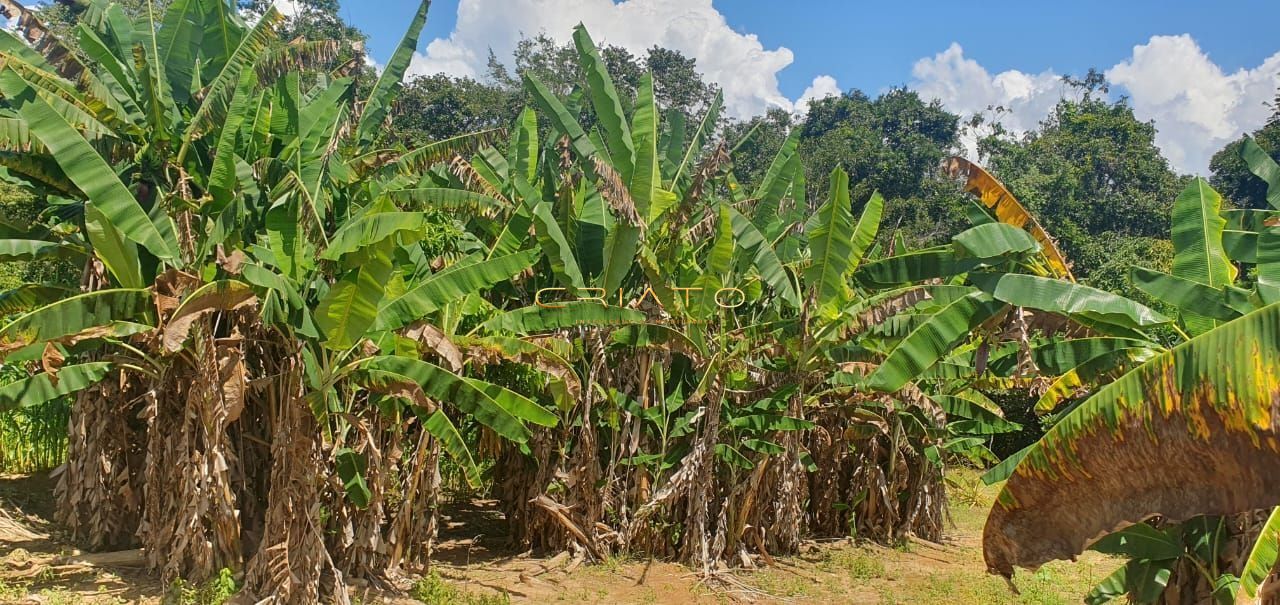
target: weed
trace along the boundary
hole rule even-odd
[[[28,591],[26,586],[21,584],[8,582],[0,579],[0,602],[7,602],[16,601],[26,596]]]
[[[887,572],[883,561],[879,558],[861,551],[837,550],[831,550],[819,565],[824,571],[847,573],[851,578],[859,580],[869,580],[883,578]]]
[[[453,586],[442,579],[435,571],[416,582],[409,593],[413,598],[427,605],[510,605],[510,599],[508,594],[477,593]]]
[[[39,592],[41,602],[47,605],[79,605],[82,600],[80,596],[70,591],[63,589],[46,589]]]
[[[947,475],[945,479],[947,487],[947,495],[952,507],[986,508],[990,503],[986,491],[986,487],[981,478],[976,472],[954,472]]]
[[[166,593],[166,602],[181,605],[222,605],[231,599],[239,590],[232,573],[229,569],[222,568],[218,576],[199,586],[193,585],[182,580],[175,580]]]
[[[626,555],[621,555],[609,554],[596,567],[601,571],[606,572],[611,574],[619,572],[627,560]]]
[[[774,596],[791,598],[796,597],[811,596],[814,585],[811,581],[803,577],[788,573],[771,572],[758,575],[756,579],[757,589]]]

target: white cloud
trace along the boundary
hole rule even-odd
[[[286,17],[294,17],[300,14],[305,8],[299,0],[273,0],[272,4],[279,13]],[[250,9],[241,9],[239,12],[249,26],[255,26],[261,18],[262,14]]]
[[[299,0],[274,0],[273,5],[281,14],[287,17],[294,17],[301,13],[304,9]]]
[[[431,40],[424,53],[416,54],[409,68],[409,76],[444,72],[451,75],[477,77],[484,75],[490,47],[501,60],[508,61],[520,37],[543,33],[562,43],[570,40],[574,25],[584,22],[597,44],[618,45],[639,56],[654,45],[675,49],[697,60],[698,69],[709,79],[723,88],[727,113],[737,118],[757,115],[774,106],[790,111],[795,104],[780,92],[777,73],[793,61],[793,53],[785,47],[767,50],[755,35],[735,32],[709,0],[627,0],[616,4],[611,0],[460,0],[455,30],[446,38]]]
[[[1263,103],[1272,100],[1280,83],[1280,53],[1274,54],[1254,69],[1241,69],[1229,74],[1211,60],[1190,35],[1153,36],[1147,44],[1135,46],[1131,57],[1106,71],[1107,79],[1129,91],[1137,118],[1155,121],[1158,130],[1156,141],[1173,166],[1184,171],[1205,172],[1212,154],[1242,133],[1260,127],[1271,112]]]
[[[961,46],[953,42],[946,50],[932,57],[918,60],[911,69],[914,81],[911,87],[928,99],[938,98],[952,111],[965,116],[985,112],[989,107],[998,106],[1008,111],[999,117],[1003,125],[1010,130],[1018,133],[1034,129],[1065,92],[1060,77],[1050,69],[1034,75],[1012,70],[992,75],[976,61],[965,57]],[[976,155],[976,141],[970,132],[961,140],[971,157]]]
[[[1109,80],[1130,96],[1135,115],[1142,120],[1154,120],[1157,130],[1156,142],[1176,171],[1206,174],[1210,156],[1227,142],[1262,125],[1270,111],[1262,103],[1273,98],[1280,83],[1280,52],[1270,57],[1257,67],[1227,74],[1206,55],[1189,35],[1152,37],[1148,43],[1135,46],[1132,55],[1104,72]],[[965,57],[960,45],[953,43],[948,49],[932,57],[919,60],[913,67],[913,88],[927,98],[938,98],[951,110],[966,116],[983,112],[990,106],[1004,106],[1009,112],[1000,117],[1003,125],[1016,133],[1033,129],[1062,97],[1071,92],[1052,69],[1033,74],[1011,70],[992,75],[976,61]],[[972,135],[962,143],[973,153]]]
[[[834,96],[839,96],[842,92],[836,79],[829,75],[821,75],[814,78],[810,86],[805,89],[798,100],[796,101],[794,109],[797,114],[806,114],[812,101]]]
[[[380,76],[385,68],[383,64],[378,63],[370,54],[366,53],[363,55],[365,65],[371,68]]]

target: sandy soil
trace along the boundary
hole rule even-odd
[[[994,489],[978,485],[972,473],[959,475],[966,485],[952,510],[953,527],[942,544],[910,541],[895,548],[846,541],[809,544],[799,556],[776,559],[774,567],[723,574],[718,581],[706,582],[688,568],[659,561],[618,559],[581,565],[565,553],[547,558],[505,550],[504,523],[491,502],[479,501],[449,508],[433,569],[436,584],[449,594],[445,604],[474,605],[509,602],[516,603],[698,604],[705,603],[835,603],[868,604],[925,603],[1037,604],[1080,603],[1085,592],[1120,565],[1119,561],[1089,552],[1077,563],[1054,563],[1035,573],[1018,575],[1012,588],[1001,579],[986,574],[981,558],[981,526]],[[94,567],[70,561],[78,552],[64,542],[50,521],[53,503],[50,483],[45,476],[0,476],[0,603],[63,605],[168,602],[165,585],[138,569],[116,566]],[[391,594],[354,587],[353,601],[363,603],[417,603],[407,593]],[[420,578],[407,576],[400,585],[407,592]]]

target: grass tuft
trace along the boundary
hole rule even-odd
[[[435,572],[431,572],[429,576],[422,578],[416,582],[409,593],[413,598],[427,605],[510,605],[510,597],[505,593],[500,594],[475,592],[454,586],[448,583]]]

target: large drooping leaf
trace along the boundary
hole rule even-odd
[[[656,217],[676,199],[672,194],[661,200],[659,190],[662,179],[658,152],[659,134],[659,117],[652,75],[647,73],[642,76],[637,90],[633,124],[631,129],[633,138],[632,145],[635,153],[634,170],[628,185],[633,204],[642,224]],[[627,220],[626,216],[619,216],[623,220]]]
[[[580,63],[587,77],[588,89],[596,117],[604,131],[610,158],[624,181],[630,181],[633,173],[636,153],[633,144],[632,137],[620,98],[605,63],[585,27],[580,23],[574,29],[573,37]]]
[[[576,288],[584,288],[585,284],[577,259],[564,234],[553,216],[550,202],[542,202],[535,205],[532,212],[534,228],[540,245],[551,266],[552,270],[563,286]]]
[[[469,294],[478,292],[508,280],[514,275],[530,267],[537,260],[537,253],[534,249],[480,261],[430,276],[403,294],[384,302],[379,310],[376,324],[379,329],[396,329],[420,319],[450,303],[462,300]]]
[[[457,156],[468,156],[493,143],[498,130],[486,130],[463,134],[418,146],[413,150],[400,155],[390,154],[384,150],[375,150],[352,159],[348,164],[357,174],[363,174],[385,165],[388,171],[407,176],[417,176],[436,165],[450,160]]]
[[[255,294],[247,284],[234,280],[222,280],[204,284],[186,296],[167,318],[162,330],[161,340],[164,350],[173,353],[180,351],[190,332],[195,321],[202,317],[218,312],[231,311],[253,306],[257,302]]]
[[[378,356],[362,361],[359,367],[399,374],[420,386],[428,397],[439,402],[452,404],[507,439],[522,443],[527,440],[529,432],[522,422],[495,401],[480,387],[488,383],[464,378],[435,365],[415,358],[392,356]]]
[[[1022,274],[1000,273],[975,273],[970,275],[971,282],[998,300],[1014,305],[1056,313],[1081,316],[1096,321],[1132,328],[1141,328],[1167,323],[1169,319],[1139,303],[1115,294],[1063,280]]]
[[[327,248],[319,257],[328,260],[337,260],[345,256],[381,242],[402,232],[416,233],[424,230],[427,223],[423,214],[419,212],[382,212],[362,216],[344,223],[332,237]]]
[[[1005,305],[980,292],[974,292],[951,303],[933,315],[901,341],[867,380],[868,387],[884,392],[896,392],[940,360],[956,346],[969,337],[971,331],[1003,309]]]
[[[771,244],[754,224],[731,206],[725,205],[725,210],[730,218],[732,228],[738,247],[750,257],[753,264],[759,272],[762,280],[772,288],[782,300],[794,307],[799,307],[800,303],[798,294],[790,276],[783,266]]]
[[[1130,280],[1133,285],[1155,299],[1172,305],[1182,311],[1199,316],[1224,321],[1228,321],[1253,310],[1247,303],[1247,291],[1235,299],[1245,303],[1239,308],[1234,308],[1227,291],[1234,286],[1215,289],[1203,284],[1157,271],[1135,266],[1130,269]]]
[[[796,127],[784,141],[752,196],[757,201],[756,214],[751,217],[753,223],[763,231],[776,218],[779,202],[790,188],[799,158],[797,154],[802,129]]]
[[[1173,570],[1176,560],[1164,560],[1156,561],[1136,559],[1119,568],[1085,596],[1084,602],[1088,605],[1100,605],[1120,599],[1124,599],[1136,605],[1147,605],[1155,602],[1163,592],[1167,585]]]
[[[365,457],[350,448],[341,448],[335,454],[335,469],[342,483],[346,497],[358,508],[363,508],[369,505],[372,495],[364,476],[367,471],[367,461]]]
[[[1031,234],[1024,230],[1004,223],[993,222],[976,226],[958,234],[952,240],[958,254],[963,257],[987,259],[1016,254],[1022,254],[1037,251],[1040,247]]]
[[[409,24],[404,36],[388,61],[365,102],[354,136],[357,142],[366,148],[373,142],[388,116],[396,97],[403,86],[402,82],[418,46],[419,36],[426,22],[430,0],[421,0],[418,9]]]
[[[20,407],[31,407],[43,404],[56,398],[81,390],[99,382],[110,370],[112,364],[104,362],[89,363],[65,366],[59,369],[56,375],[56,379],[46,372],[7,384],[0,388],[0,413],[4,413]]]
[[[325,336],[327,347],[337,350],[345,349],[356,345],[374,323],[392,271],[392,260],[390,256],[390,246],[383,244],[370,251],[359,266],[349,271],[331,287],[328,294],[318,305],[314,317],[317,326]]]
[[[949,246],[945,248],[911,252],[892,256],[864,264],[855,273],[855,278],[866,286],[874,288],[885,288],[958,275],[977,267],[981,262],[977,259],[957,259],[955,253]]]
[[[66,175],[125,237],[143,246],[161,259],[174,259],[178,256],[176,243],[167,241],[106,161],[92,146],[46,103],[35,95],[34,89],[15,72],[4,68],[0,73],[0,89],[8,104],[17,109],[27,122],[31,131],[45,146]]]
[[[1277,442],[1275,418],[1280,412],[1280,305],[1271,305],[1192,339],[1142,365],[1102,389],[1061,419],[1022,459],[992,509],[984,533],[984,555],[989,568],[1008,576],[1015,566],[1034,568],[1049,560],[1074,556],[1107,532],[1159,515],[1167,522],[1176,522],[1200,515],[1226,515],[1280,504],[1280,452],[1272,445]],[[1150,471],[1158,463],[1160,472]]]
[[[1174,276],[1215,289],[1222,289],[1233,282],[1236,274],[1236,268],[1230,261],[1223,247],[1223,233],[1226,222],[1221,216],[1222,198],[1203,178],[1196,178],[1175,200],[1172,213],[1171,237],[1174,249],[1172,272]],[[1211,329],[1219,323],[1212,319],[1192,314],[1183,314],[1188,333],[1198,335]]]
[[[64,257],[74,258],[78,257],[82,260],[84,256],[82,252],[78,253],[74,247],[65,245],[59,242],[34,239],[26,239],[11,238],[7,239],[0,239],[0,262],[17,261],[28,261],[41,258]]]
[[[443,410],[438,409],[427,418],[424,424],[424,428],[439,441],[443,448],[463,470],[466,479],[469,485],[478,488],[481,484],[480,472],[465,441]]]
[[[941,396],[934,399],[951,418],[948,422],[948,428],[959,434],[974,435],[988,435],[1021,431],[1021,425],[1004,419],[992,411],[965,399],[958,397]]]
[[[1256,540],[1240,572],[1240,590],[1243,595],[1252,598],[1258,597],[1263,584],[1276,568],[1277,559],[1280,554],[1280,507],[1273,509]]]
[[[1097,336],[1079,338],[1062,338],[1032,348],[1032,358],[1038,368],[1046,375],[1060,375],[1081,364],[1099,356],[1125,350],[1144,348],[1160,348],[1156,344],[1143,340],[1128,338]],[[1007,362],[1005,359],[993,359],[990,364],[993,369],[1000,369],[1010,361],[1014,361],[1019,356],[1016,352],[1009,357]]]
[[[1259,233],[1257,248],[1257,292],[1264,304],[1272,304],[1280,302],[1280,224],[1266,228]]]
[[[508,413],[521,420],[544,427],[555,427],[559,422],[559,418],[527,397],[499,385],[471,378],[464,378],[471,386],[483,392]]]
[[[1255,175],[1267,183],[1267,190],[1266,199],[1272,208],[1280,211],[1280,165],[1275,162],[1266,151],[1259,146],[1253,138],[1246,136],[1241,148],[1241,156],[1245,161],[1250,171]]]
[[[76,291],[65,287],[40,284],[24,284],[13,289],[0,292],[0,316],[7,316],[28,311],[74,295]]]
[[[1112,381],[1141,361],[1148,359],[1154,354],[1153,349],[1135,347],[1102,352],[1059,374],[1035,403],[1034,410],[1041,415],[1052,413],[1065,401],[1080,397],[1090,389],[1095,389]]]
[[[817,226],[810,232],[811,265],[805,269],[804,276],[808,286],[816,291],[820,310],[830,310],[844,303],[849,295],[847,276],[856,261],[854,257],[854,223],[850,204],[847,173],[838,166],[831,174],[831,190],[827,201],[817,210]]]
[[[1146,523],[1138,523],[1111,534],[1092,544],[1088,549],[1107,554],[1122,555],[1130,558],[1158,560],[1176,559],[1182,556],[1184,549],[1180,528],[1174,527],[1167,531],[1159,530]]]
[[[578,326],[603,326],[637,324],[645,323],[646,317],[644,313],[633,309],[603,305],[597,302],[582,302],[578,301],[562,302],[551,300],[544,300],[543,304],[552,306],[534,306],[524,307],[503,313],[481,324],[481,329],[494,333],[534,334]],[[546,297],[551,297],[555,293],[549,293]]]
[[[203,21],[204,13],[201,0],[173,0],[166,11],[156,37],[160,60],[164,66],[164,72],[167,77],[174,101],[184,106],[191,98],[195,73],[198,66],[197,58],[201,47],[205,25]]]
[[[114,321],[137,321],[151,312],[151,291],[143,289],[117,289],[92,292],[70,297],[34,310],[17,318],[0,328],[0,349],[12,343],[31,343],[49,341],[78,334],[88,329],[109,324]]]
[[[992,210],[1000,222],[1027,230],[1041,246],[1043,252],[1054,275],[1074,280],[1065,258],[1060,251],[1051,237],[1038,222],[999,181],[981,167],[961,157],[951,157],[945,163],[944,170],[953,177],[962,177],[966,179],[965,190],[977,196],[986,207]]]
[[[542,82],[529,72],[524,72],[523,77],[524,87],[558,132],[568,137],[575,153],[583,160],[596,156],[596,148],[583,128],[558,98],[550,92]]]

